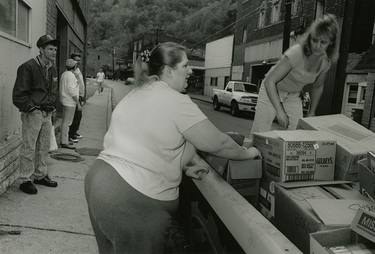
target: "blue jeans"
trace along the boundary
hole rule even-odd
[[[47,158],[50,145],[50,137],[52,126],[51,117],[52,113],[44,112],[36,110],[29,113],[21,113],[22,129],[22,138],[23,140],[20,153],[20,177],[21,181],[31,181],[32,179],[43,179],[47,174]]]

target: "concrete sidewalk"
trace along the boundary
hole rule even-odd
[[[5,254],[73,254],[98,253],[95,238],[90,224],[84,192],[84,176],[96,157],[94,155],[101,150],[103,137],[106,132],[111,111],[110,89],[106,88],[99,96],[96,92],[87,102],[83,109],[83,116],[79,133],[84,137],[76,146],[78,151],[93,155],[81,155],[84,160],[80,162],[72,162],[49,158],[48,165],[51,178],[57,181],[60,186],[53,188],[37,185],[38,195],[28,195],[18,190],[19,182],[14,183],[5,193],[0,196],[0,253]],[[78,154],[69,149],[59,149],[54,153],[69,153]],[[20,231],[19,235],[6,234],[6,231]]]

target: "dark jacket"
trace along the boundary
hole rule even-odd
[[[42,110],[51,111],[52,108],[55,108],[56,101],[58,94],[58,81],[56,68],[53,66],[48,69],[48,76],[46,76],[45,72],[42,67],[38,64],[36,59],[31,59],[19,66],[17,72],[17,76],[13,90],[13,102],[16,107],[22,112],[27,112],[36,106]]]

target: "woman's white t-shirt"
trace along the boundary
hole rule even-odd
[[[182,133],[197,123],[207,118],[189,97],[178,92],[169,87],[165,82],[156,81],[134,89],[122,99],[113,111],[110,126],[104,138],[103,150],[98,157],[112,165],[123,178],[133,187],[140,192],[152,198],[160,200],[175,200],[178,196],[178,188],[182,175],[182,168],[181,161],[186,143]]]

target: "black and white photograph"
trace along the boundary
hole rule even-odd
[[[375,0],[0,0],[0,254],[306,254],[367,254],[375,252]]]

